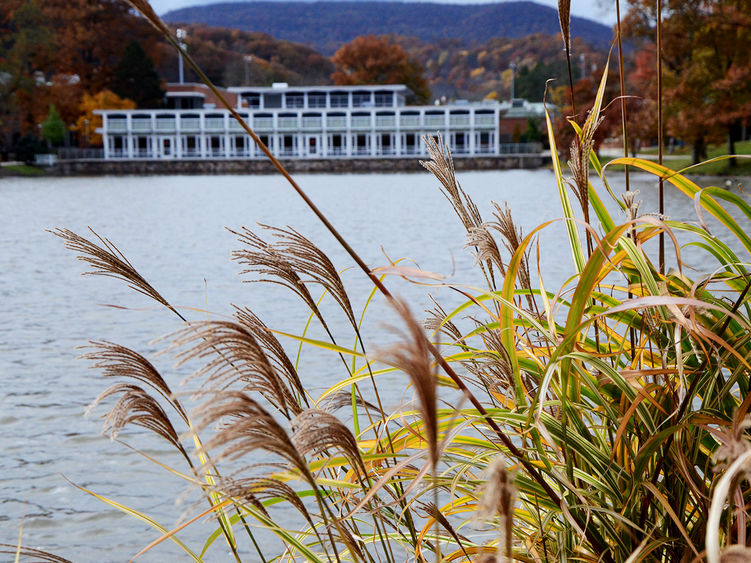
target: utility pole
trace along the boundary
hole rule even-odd
[[[511,62],[509,66],[512,72],[511,83],[510,96],[510,100],[512,103],[515,96],[515,72],[517,68],[517,66],[515,62]]]
[[[181,48],[181,49],[186,50],[186,45],[184,41],[186,37],[186,30],[182,28],[178,28],[176,31],[176,37]],[[183,58],[181,51],[178,54],[179,60],[178,58],[179,83],[182,84],[184,83]]]
[[[244,59],[245,67],[245,81],[244,83],[246,86],[250,85],[250,65],[253,61],[253,57],[250,55],[246,55],[242,58]]]

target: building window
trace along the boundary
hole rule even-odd
[[[467,133],[462,132],[458,132],[453,134],[453,141],[454,149],[457,154],[465,154],[469,152],[469,142]]]
[[[245,144],[246,136],[242,135],[237,135],[233,137],[233,156],[246,156]]]
[[[112,158],[123,157],[127,156],[125,148],[126,137],[122,136],[114,136],[109,138],[108,143],[109,141],[110,157]]]
[[[353,136],[353,154],[360,155],[370,155],[370,134],[357,134]]]
[[[281,141],[281,155],[286,156],[294,156],[296,153],[297,137],[294,135],[283,135]]]
[[[402,150],[403,154],[419,154],[421,146],[420,141],[419,134],[415,133],[404,133],[402,139]]]
[[[308,108],[326,108],[326,94],[322,92],[309,92],[308,95]]]
[[[479,153],[489,153],[493,151],[494,138],[492,132],[480,132],[476,134],[476,146],[475,150]]]
[[[334,108],[336,107],[345,108],[349,106],[349,96],[347,92],[330,92],[330,107]]]
[[[266,109],[281,108],[282,104],[282,95],[279,93],[268,93],[264,95],[264,108]]]
[[[288,93],[285,97],[286,108],[300,108],[304,107],[304,95],[299,93],[294,94]]]
[[[223,152],[223,137],[219,136],[211,136],[209,139],[209,147],[211,156],[222,156]]]
[[[199,137],[192,135],[183,137],[183,145],[182,150],[183,156],[197,156],[200,154],[199,143]]]
[[[352,107],[372,107],[371,97],[371,93],[366,91],[357,91],[352,93]]]
[[[260,140],[269,150],[273,150],[272,144],[274,139],[268,135],[259,135]],[[264,154],[263,153],[258,145],[256,148],[256,156],[260,156]]]
[[[136,139],[136,157],[146,157],[150,156],[149,137],[143,136],[137,136]]]
[[[346,152],[345,140],[345,136],[341,134],[333,134],[328,136],[328,155],[344,155]]]
[[[378,136],[379,148],[379,153],[382,155],[390,155],[394,154],[394,147],[393,134],[387,133],[383,133]]]
[[[307,139],[307,151],[308,155],[314,155],[318,154],[318,136],[309,136]]]
[[[246,104],[248,108],[257,109],[261,107],[261,99],[260,94],[244,94],[242,97]]]
[[[393,107],[393,92],[375,92],[375,107]]]

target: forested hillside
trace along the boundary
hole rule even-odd
[[[169,12],[164,17],[168,22],[195,23],[252,31],[262,31],[275,37],[309,45],[323,54],[331,55],[343,44],[357,36],[371,34],[393,34],[416,38],[424,42],[433,42],[447,38],[456,39],[466,46],[483,43],[494,37],[517,38],[539,33],[550,35],[560,33],[557,12],[552,8],[531,2],[510,2],[468,5],[453,4],[357,1],[316,2],[259,1],[215,4],[185,8]],[[573,17],[571,22],[572,36],[606,49],[613,35],[610,28],[590,20]]]

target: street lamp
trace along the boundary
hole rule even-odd
[[[246,55],[242,58],[244,59],[245,67],[245,80],[244,84],[247,86],[250,85],[250,65],[253,61],[253,57],[250,55]]]
[[[178,43],[181,49],[185,50],[187,46],[184,41],[186,37],[186,30],[182,28],[178,28],[176,31],[176,36],[178,40]],[[178,60],[179,81],[180,85],[184,83],[183,60],[182,52],[179,51],[178,54],[179,59]]]
[[[509,66],[512,72],[511,81],[510,98],[510,100],[512,103],[515,96],[515,72],[517,68],[517,66],[515,62],[511,62]]]

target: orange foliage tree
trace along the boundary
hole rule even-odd
[[[126,98],[121,98],[109,90],[105,89],[93,95],[88,94],[84,94],[80,107],[81,114],[74,125],[71,129],[77,131],[82,142],[84,143],[88,134],[88,144],[91,146],[102,146],[103,141],[101,136],[94,131],[102,126],[102,119],[101,115],[94,113],[94,110],[101,109],[135,109],[136,105],[133,101]]]
[[[331,59],[337,69],[331,76],[332,81],[338,85],[377,84],[404,84],[409,87],[413,94],[410,101],[417,103],[426,103],[431,96],[429,87],[424,75],[424,70],[420,63],[410,57],[400,45],[389,42],[387,38],[369,35],[357,37],[340,48]]]

